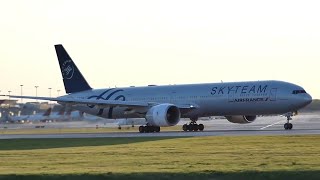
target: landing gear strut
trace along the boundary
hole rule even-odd
[[[196,118],[195,119],[191,119],[191,123],[190,121],[189,126],[188,124],[184,124],[182,128],[184,132],[185,130],[185,132],[188,131],[203,131],[204,129],[204,125],[202,124],[198,124],[195,122],[199,119]]]
[[[292,113],[287,113],[286,115],[287,119],[287,123],[284,124],[284,129],[287,130],[291,130],[293,127],[292,123],[289,123],[289,121],[293,119],[292,118],[291,116],[293,116]]]
[[[156,126],[151,126],[147,125],[145,126],[139,126],[139,132],[142,133],[147,133],[160,132],[160,127]]]

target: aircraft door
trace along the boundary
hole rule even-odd
[[[269,96],[270,100],[271,101],[276,101],[277,99],[277,88],[272,88],[270,91],[270,98]]]

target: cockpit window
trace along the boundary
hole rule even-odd
[[[291,93],[294,94],[302,94],[307,92],[304,90],[295,90]]]

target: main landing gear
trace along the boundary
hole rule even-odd
[[[145,126],[139,126],[139,132],[142,133],[147,133],[160,132],[160,127],[156,126],[151,126],[147,125]]]
[[[291,130],[293,127],[292,123],[289,123],[290,119],[291,121],[292,119],[293,114],[291,113],[287,113],[286,115],[287,119],[287,123],[284,124],[284,129],[287,130]]]
[[[185,132],[188,131],[203,131],[204,129],[204,125],[202,124],[198,124],[196,123],[197,119],[191,119],[191,121],[189,125],[188,124],[184,124],[182,128],[184,132],[185,130]]]

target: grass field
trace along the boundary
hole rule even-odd
[[[263,136],[219,137],[159,138],[150,137],[144,138],[106,138],[84,139],[36,139],[14,140],[0,140],[0,179],[126,179],[320,179],[320,135],[309,135],[307,136]]]

